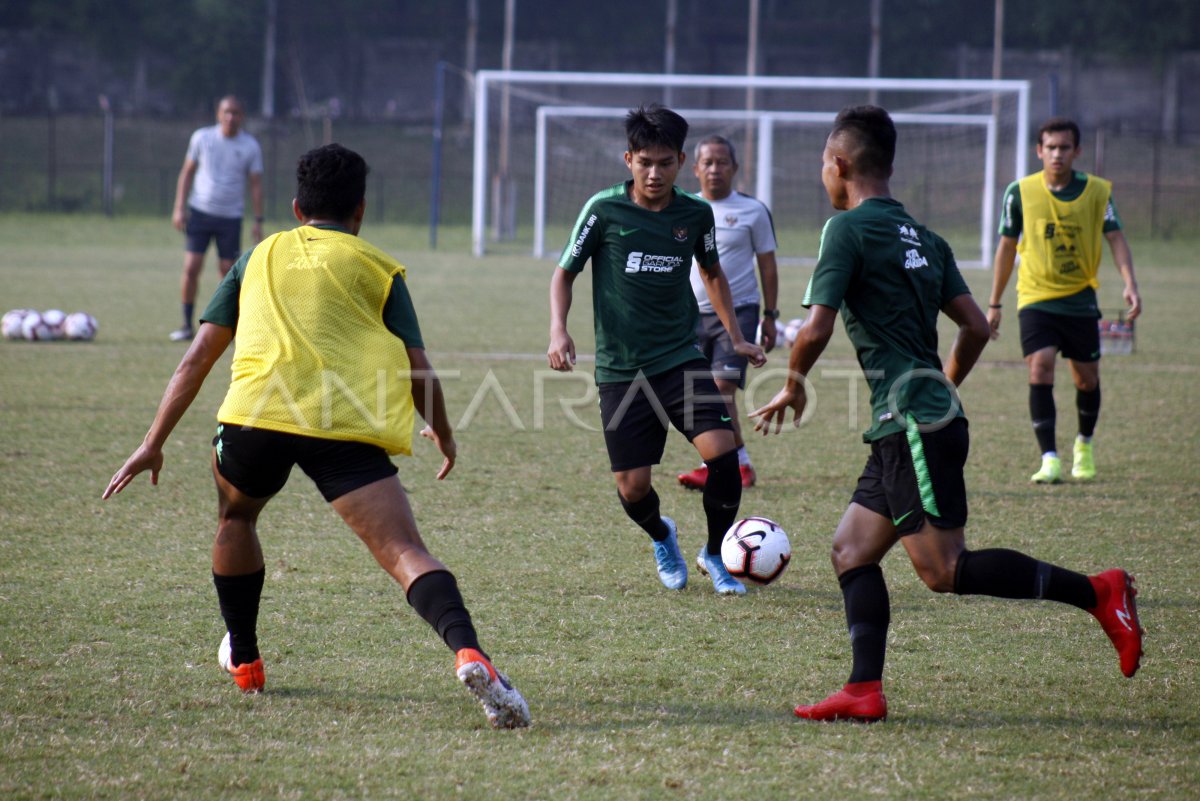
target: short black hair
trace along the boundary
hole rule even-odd
[[[1068,131],[1072,134],[1074,147],[1078,149],[1081,139],[1081,132],[1076,122],[1070,118],[1064,117],[1052,117],[1044,122],[1038,129],[1036,144],[1041,145],[1044,134],[1057,132]]]
[[[870,104],[845,108],[837,115],[829,139],[846,136],[850,141],[845,144],[852,161],[861,172],[877,178],[888,178],[892,175],[897,136],[893,121],[885,109]]]
[[[296,173],[297,182],[296,201],[302,213],[309,217],[341,221],[351,218],[364,197],[368,168],[364,159],[360,155],[336,143],[332,143],[306,152],[298,161]]]
[[[712,134],[698,141],[694,149],[694,158],[697,162],[700,157],[700,151],[703,146],[708,145],[714,145],[723,146],[727,148],[730,158],[734,167],[738,166],[735,148],[732,142],[725,137],[718,134]]]
[[[689,128],[687,121],[677,113],[660,105],[654,103],[642,105],[626,114],[625,129],[628,141],[628,150],[633,153],[655,146],[665,146],[676,152],[682,152]]]

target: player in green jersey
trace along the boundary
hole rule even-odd
[[[964,546],[967,505],[963,472],[970,438],[956,389],[969,373],[989,339],[989,323],[969,293],[946,242],[911,218],[889,191],[897,135],[890,116],[881,107],[863,106],[841,111],[823,153],[822,181],[834,207],[845,211],[826,223],[818,260],[803,304],[811,310],[791,349],[789,382],[768,404],[751,413],[761,431],[780,430],[789,407],[798,423],[807,401],[803,383],[831,337],[839,310],[872,390],[873,425],[864,435],[872,453],[833,538],[832,561],[843,593],[853,657],[851,674],[844,688],[818,704],[797,706],[794,714],[805,719],[877,721],[887,716],[882,680],[890,606],[880,561],[899,540],[921,579],[935,592],[1060,601],[1093,613],[1117,649],[1123,674],[1133,676],[1143,649],[1132,578],[1119,568],[1088,577],[1006,549],[969,550]],[[959,328],[944,368],[937,354],[938,313],[945,313]]]
[[[623,157],[633,178],[595,194],[583,208],[551,281],[549,365],[560,372],[574,369],[576,347],[566,328],[574,281],[591,260],[596,346],[596,372],[607,451],[623,509],[652,538],[659,578],[668,589],[684,589],[688,570],[680,551],[675,521],[660,514],[660,500],[652,485],[652,467],[662,458],[669,424],[684,433],[710,469],[703,496],[708,532],[696,562],[720,594],[742,594],[746,588],[726,571],[720,556],[720,541],[737,516],[742,488],[732,420],[697,344],[698,309],[690,284],[691,262],[696,258],[715,310],[731,337],[736,351],[758,367],[766,362],[762,349],[744,339],[735,319],[729,286],[718,262],[711,206],[674,186],[685,157],[686,121],[671,110],[652,104],[631,111],[624,122],[629,146]]]

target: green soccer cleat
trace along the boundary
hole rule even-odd
[[[1043,456],[1041,468],[1029,478],[1033,483],[1044,484],[1056,484],[1061,483],[1062,479],[1060,458],[1056,456]]]
[[[1074,443],[1072,474],[1073,478],[1083,481],[1089,481],[1095,478],[1096,474],[1093,455],[1093,446],[1091,442],[1086,442],[1077,437]]]

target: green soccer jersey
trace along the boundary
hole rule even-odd
[[[690,270],[693,257],[706,269],[718,263],[712,208],[701,199],[675,188],[670,204],[661,211],[651,211],[637,205],[629,198],[631,180],[596,193],[583,207],[559,262],[559,267],[578,274],[591,259],[596,347],[596,381],[602,383],[634,380],[639,371],[649,378],[701,356],[696,337],[698,310],[690,282]]]
[[[867,443],[906,429],[909,418],[922,425],[963,415],[953,385],[944,375],[937,349],[937,319],[942,308],[955,297],[969,292],[949,246],[942,238],[913,220],[897,200],[877,196],[827,221],[822,234],[818,260],[802,305],[820,305],[839,310],[871,389],[873,424],[863,435]]]

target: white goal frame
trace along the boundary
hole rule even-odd
[[[997,127],[994,116],[979,114],[897,113],[889,114],[895,123],[915,125],[953,125],[983,128],[986,139],[986,152],[982,178],[979,261],[960,260],[960,266],[983,267],[989,264],[994,246]],[[837,116],[835,112],[795,112],[695,109],[675,109],[687,120],[757,121],[755,197],[771,209],[773,185],[774,126],[776,122],[832,123]],[[610,118],[619,122],[629,111],[623,107],[566,106],[539,106],[537,110],[535,145],[535,165],[533,254],[535,258],[545,258],[547,127],[548,120],[556,117],[579,118]]]
[[[507,70],[481,70],[476,73],[474,84],[475,99],[472,198],[472,249],[475,256],[482,256],[486,252],[489,96],[492,85],[551,84],[570,86],[652,87],[660,90],[667,87],[743,89],[777,89],[850,90],[898,92],[990,92],[999,95],[1017,95],[1017,121],[1014,137],[1014,180],[1026,174],[1028,156],[1026,144],[1030,121],[1030,82],[1023,80],[860,78],[836,77],[705,75]]]

